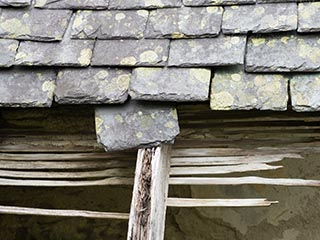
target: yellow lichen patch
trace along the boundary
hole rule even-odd
[[[171,129],[175,128],[176,125],[175,124],[173,121],[168,121],[167,124],[166,122],[164,126],[167,128]]]
[[[146,62],[151,63],[156,62],[158,58],[158,54],[155,51],[149,50],[147,51],[146,51],[140,54],[139,58],[141,62]]]
[[[271,47],[275,47],[276,40],[274,39],[271,40],[267,42],[267,46],[273,48]]]
[[[81,51],[80,56],[78,59],[78,61],[82,66],[86,66],[90,64],[92,55],[92,50],[90,48],[86,48]]]
[[[95,118],[95,123],[96,133],[99,134],[100,134],[102,129],[101,126],[102,126],[104,122],[102,118],[96,117]]]
[[[48,0],[36,0],[36,2],[35,6],[38,7],[42,7],[46,5],[47,1]]]
[[[137,13],[138,15],[144,17],[148,17],[149,12],[145,10],[138,10]]]
[[[239,9],[239,6],[234,5],[230,7],[232,8],[230,9],[235,9],[233,10]]]
[[[120,63],[122,65],[134,66],[137,62],[136,58],[132,56],[128,57],[127,57],[121,60]]]
[[[120,89],[124,89],[125,90],[129,88],[130,81],[131,75],[129,74],[123,74],[125,75],[120,75],[117,79],[117,85]]]
[[[108,75],[109,75],[108,71],[104,70],[102,70],[100,71],[94,75],[94,78],[100,80],[105,80]]]
[[[140,139],[143,137],[143,133],[141,132],[137,132],[136,135],[137,138]]]
[[[232,44],[236,44],[240,42],[240,38],[236,36],[235,37],[231,37],[230,40],[230,41]]]
[[[216,110],[230,110],[234,102],[234,98],[233,97],[229,92],[223,91],[222,92],[216,93],[211,94],[211,99],[210,103],[211,109]]]
[[[145,6],[151,6],[164,7],[164,5],[161,0],[144,0],[145,4]]]
[[[287,36],[285,36],[281,38],[281,42],[285,44],[287,44],[289,39],[291,38]]]
[[[319,62],[320,56],[320,50],[318,47],[314,47],[310,46],[302,40],[300,38],[298,42],[298,52],[300,56],[304,58],[309,59],[313,62],[315,63]]]
[[[56,87],[54,82],[52,81],[45,81],[42,85],[42,91],[47,92],[47,95],[49,99],[53,99],[53,95],[55,88]],[[40,75],[38,75],[38,78],[40,79],[43,77]]]
[[[209,82],[210,80],[211,74],[210,70],[206,69],[196,69],[194,68],[189,70],[190,74],[190,76],[194,79],[195,79],[200,82],[205,83]]]
[[[176,120],[178,120],[178,114],[176,109],[172,109],[171,112],[172,117]]]
[[[184,38],[185,36],[186,35],[180,32],[173,32],[171,35],[172,38],[177,39]]]
[[[123,117],[119,114],[116,114],[114,117],[115,120],[120,123],[123,123],[124,121]]]
[[[298,105],[303,105],[301,106],[309,105],[308,99],[305,98],[302,94],[303,93],[297,92],[292,96],[294,97],[292,97],[295,104]]]
[[[126,15],[123,13],[118,13],[115,15],[115,19],[118,21],[120,21],[126,18]]]
[[[206,10],[208,13],[216,13],[221,11],[221,8],[219,7],[207,7]]]
[[[265,13],[265,8],[261,6],[259,6],[254,9],[254,13],[257,15],[261,15]]]
[[[85,23],[86,20],[84,18],[81,14],[77,14],[73,22],[72,28],[75,29],[79,28],[81,26]]]
[[[240,74],[233,74],[232,73],[231,78],[233,81],[237,81],[237,82],[241,80],[242,78]]]
[[[8,47],[9,50],[13,52],[15,52],[17,50],[18,46],[17,44],[10,44]]]
[[[254,46],[258,46],[263,44],[267,41],[266,40],[265,38],[252,38],[251,41],[252,42]]]
[[[18,19],[13,18],[11,19],[6,20],[0,24],[0,27],[5,31],[9,32],[12,35],[10,36],[14,36],[17,34],[22,35],[26,35],[31,34],[31,30],[30,30],[29,26],[25,25]]]
[[[136,71],[138,75],[145,78],[149,77],[153,74],[158,71],[160,71],[160,69],[158,68],[137,68]]]

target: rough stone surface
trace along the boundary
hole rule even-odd
[[[104,9],[108,7],[108,4],[109,0],[35,0],[35,7],[42,8],[63,9]]]
[[[61,40],[67,28],[69,20],[71,16],[72,12],[68,10],[47,10],[31,9],[33,10],[25,9],[17,9],[7,8],[2,10],[0,21],[0,37],[9,38],[29,40],[48,41],[52,41]]]
[[[223,17],[223,22],[222,29],[224,33],[229,34],[242,33],[246,33],[250,31],[254,33],[263,33],[274,32],[291,31],[297,29],[297,5],[294,3],[280,3],[278,4],[268,4],[246,5],[235,7],[225,7],[225,11]]]
[[[207,69],[192,68],[190,69],[186,68],[182,69],[176,68],[136,68],[133,72],[133,76],[130,85],[129,94],[133,99],[144,100],[171,101],[204,101],[208,100],[211,71]]]
[[[254,109],[265,110],[282,111],[287,109],[288,97],[288,78],[277,74],[255,74],[245,73],[242,66],[238,67],[231,67],[224,69],[220,69],[216,71],[212,80],[211,89],[211,97],[210,104],[212,110],[247,110]]]
[[[207,39],[190,39],[175,40],[171,42],[169,61],[169,66],[215,66],[228,65],[243,64],[245,51],[246,38],[242,36],[221,36],[217,38]]]
[[[53,94],[55,86],[56,75],[54,71],[38,70],[28,70],[0,70],[0,107],[50,107],[52,103],[53,98]]]
[[[147,29],[145,37],[149,38],[156,37],[156,38],[160,37],[179,38],[201,36],[217,36],[220,31],[222,18],[223,8],[221,7],[192,8],[191,8],[188,7],[184,8],[160,9],[151,11],[150,16],[148,22]]]
[[[97,41],[95,47],[93,55],[92,64],[94,66],[162,66],[166,64],[168,58],[169,46],[169,40],[106,40],[101,41]]]
[[[299,20],[298,31],[301,32],[316,32],[320,31],[320,2],[315,2],[311,3],[300,3],[298,6],[299,16]]]
[[[18,7],[22,7],[29,6],[31,4],[31,0],[0,0],[0,6],[7,6]]]
[[[122,103],[127,99],[129,83],[131,76],[131,72],[128,70],[101,68],[91,68],[87,69],[67,69],[59,72],[56,84],[55,97],[56,102],[64,104],[98,104],[103,103],[107,104],[116,103]]]
[[[13,65],[17,49],[18,49],[19,42],[15,40],[0,39],[0,67],[9,67]]]
[[[176,109],[169,106],[143,103],[131,101],[123,105],[119,106],[98,107],[96,110],[96,131],[99,143],[100,143],[105,147],[106,151],[121,150],[132,148],[158,145],[163,142],[173,142],[175,138],[179,133],[179,127]]]
[[[189,6],[202,6],[219,5],[232,5],[245,4],[254,3],[257,1],[255,0],[183,0],[184,5]]]
[[[251,37],[248,41],[246,60],[246,70],[250,72],[269,72],[276,71],[274,72],[304,71],[308,72],[311,71],[320,71],[320,37],[317,35],[269,35],[266,37]]]
[[[179,7],[182,5],[181,0],[109,0],[109,8],[112,9],[144,9],[155,8],[174,7]]]
[[[126,11],[94,11],[87,10],[83,11],[78,11],[72,25],[72,38],[89,39],[102,39],[125,38],[134,38],[138,39],[143,37],[149,13],[145,10],[141,10],[135,11],[136,10]]]
[[[94,41],[90,40],[72,40],[68,41],[64,41],[57,43],[49,43],[33,42],[29,41],[21,42],[18,52],[16,56],[16,65],[21,65],[50,66],[78,66],[83,67],[89,65],[91,61],[93,45],[94,45]]]
[[[290,81],[290,90],[292,102],[293,109],[300,112],[309,111],[320,111],[320,74],[299,74],[293,76]]]

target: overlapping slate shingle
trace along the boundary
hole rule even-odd
[[[35,0],[35,2],[34,6],[40,8],[65,9],[107,9],[109,0]]]
[[[181,0],[109,0],[109,8],[112,9],[145,9],[160,8],[175,7],[179,7],[182,5]]]
[[[298,31],[301,32],[316,32],[320,31],[320,2],[312,2],[308,3],[301,3],[298,5],[299,13],[299,22]]]
[[[9,67],[13,65],[15,57],[19,42],[15,40],[4,39],[0,39],[0,67]]]
[[[92,66],[164,66],[166,63],[168,58],[169,44],[168,40],[163,39],[164,40],[102,40],[98,40],[95,46],[92,62]]]
[[[186,102],[195,101],[203,101],[208,100],[211,71],[207,69],[193,68],[189,69],[175,68],[165,69],[167,68],[136,68],[133,72],[133,76],[130,85],[129,95],[134,99],[143,100],[166,101],[182,101]]]
[[[107,104],[122,103],[128,98],[128,91],[131,75],[131,71],[126,69],[104,68],[90,68],[88,69],[66,69],[59,72],[56,84],[55,97],[56,102],[64,104],[98,104],[102,103]]]
[[[246,4],[254,3],[257,1],[255,0],[183,0],[183,3],[187,6],[202,6],[219,5],[229,5]]]
[[[14,69],[16,70],[0,70],[0,107],[50,107],[52,103],[55,84],[56,75],[54,71],[48,70]]]
[[[30,40],[45,41],[50,41],[61,40],[67,28],[72,12],[69,10],[58,10],[20,9],[15,9],[7,8],[2,10],[0,20],[0,37],[7,38]]]
[[[193,37],[212,36],[216,36],[219,34],[221,25],[222,18],[223,8],[219,7],[191,8],[188,7],[184,8],[159,9],[151,12],[149,18],[146,32],[145,37],[150,38],[166,37],[173,38]]]
[[[31,4],[31,0],[0,0],[0,6],[4,6],[21,7],[25,7],[30,5]]]
[[[144,103],[140,103],[133,101],[131,101],[123,105],[106,107],[100,107],[96,109],[96,130],[99,142],[105,147],[106,151],[122,150],[124,149],[157,145],[162,142],[172,143],[179,132],[178,118],[175,108],[165,105],[150,104]]]

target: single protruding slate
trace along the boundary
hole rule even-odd
[[[15,40],[1,39],[0,40],[0,67],[9,67],[13,65],[16,53],[18,48],[19,42]]]
[[[63,104],[95,104],[106,103],[104,104],[122,103],[128,98],[128,89],[131,76],[131,71],[126,69],[92,68],[87,69],[64,69],[59,72],[56,84],[55,97],[56,102]]]
[[[256,2],[256,0],[183,0],[184,5],[189,6],[203,6],[220,5],[233,5],[248,4],[252,4]]]
[[[24,65],[28,66],[32,65],[37,66],[77,66],[82,67],[90,65],[92,55],[92,51],[94,44],[94,40],[69,40],[67,41],[49,43],[33,42],[29,41],[21,42],[18,52],[16,56],[16,65]]]
[[[100,40],[96,42],[94,50],[92,62],[92,66],[162,66],[166,64],[168,58],[169,46],[169,40]]]
[[[246,58],[246,70],[250,72],[278,72],[301,71],[309,72],[314,71],[320,71],[320,37],[317,35],[285,35],[271,35],[264,37],[253,37],[249,38],[248,42]]]
[[[141,39],[144,35],[144,30],[145,30],[149,13],[145,10],[141,10],[135,11],[136,10],[124,11],[94,11],[87,10],[83,11],[78,11],[72,25],[72,37],[79,39],[109,39],[130,38]]]
[[[17,7],[25,7],[30,5],[31,4],[31,0],[0,0],[0,6],[4,6]]]
[[[132,79],[130,83],[129,95],[134,99],[141,100],[171,101],[183,102],[196,101],[204,101],[208,100],[210,84],[211,71],[207,69],[193,68],[190,69],[186,68],[134,68]]]
[[[292,31],[297,29],[298,16],[297,15],[297,3],[280,3],[278,4],[265,4],[249,5],[225,7],[225,11],[223,17],[223,22],[222,29],[225,34],[231,34],[246,33],[250,31],[254,33],[264,33],[275,32]]]
[[[9,70],[0,70],[0,107],[50,107],[52,103],[53,98],[53,94],[55,87],[55,83],[56,75],[54,71],[42,70],[13,69]]]
[[[212,110],[248,110],[255,109],[264,110],[283,111],[287,109],[288,97],[288,78],[282,75],[276,74],[255,74],[245,73],[242,66],[237,67],[231,67],[215,71],[214,78],[212,79],[211,90],[211,97],[210,104]]]
[[[25,9],[17,9],[7,8],[2,10],[0,21],[0,37],[6,38],[21,39],[26,40],[49,41],[54,41],[61,40],[67,28],[72,12],[68,10],[55,10]]]
[[[306,3],[301,3],[298,5],[299,17],[298,32],[319,32],[320,30],[320,2],[310,2]]]
[[[112,9],[149,9],[160,8],[175,7],[179,7],[182,5],[181,0],[109,0],[109,8]]]
[[[169,66],[223,66],[230,65],[243,64],[245,51],[246,37],[244,36],[220,36],[216,38],[196,39],[187,39],[175,40],[171,42],[169,60]]]
[[[35,2],[34,6],[38,8],[43,8],[62,9],[107,9],[109,0],[35,0]]]
[[[164,37],[175,38],[196,37],[213,36],[217,36],[220,31],[222,18],[223,8],[221,7],[216,7],[194,8],[184,7],[186,8],[157,9],[157,10],[151,11],[148,23],[146,32],[145,37],[150,38],[160,38]]]
[[[290,81],[290,91],[292,102],[292,106],[294,110],[299,112],[316,111],[320,111],[320,74],[299,74],[293,76]]]
[[[174,139],[179,133],[178,119],[176,109],[167,105],[154,104],[143,102],[130,101],[124,105],[116,106],[98,107],[96,110],[96,131],[99,143],[103,145],[106,151],[122,150],[136,148],[159,145],[161,143],[173,143]]]

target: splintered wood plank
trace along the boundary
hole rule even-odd
[[[318,180],[291,179],[277,178],[265,178],[259,177],[252,176],[248,177],[235,177],[231,178],[225,177],[218,178],[210,177],[171,177],[169,181],[171,185],[264,185],[285,186],[295,186],[316,187],[320,187],[320,181]]]
[[[32,208],[22,207],[4,206],[0,206],[0,214],[19,215],[32,215],[41,216],[64,217],[73,217],[88,218],[103,219],[107,219],[128,220],[129,218],[129,214],[124,213],[104,212],[90,211],[80,210],[56,210],[52,209]]]
[[[184,166],[186,165],[195,166],[208,165],[206,166],[215,165],[235,165],[239,164],[260,163],[270,163],[282,161],[285,158],[302,158],[301,155],[297,154],[274,154],[272,155],[263,155],[249,156],[215,157],[180,157],[172,158],[171,162],[171,166]]]
[[[205,167],[199,166],[201,167],[172,167],[170,170],[170,176],[189,175],[204,175],[219,174],[238,173],[243,172],[260,171],[273,170],[278,169],[284,167],[282,166],[272,166],[267,164],[252,163],[248,164],[235,165],[227,166],[223,166]]]
[[[271,206],[272,204],[276,204],[279,202],[277,201],[269,201],[266,199],[204,199],[182,198],[168,198],[167,201],[167,206],[170,207],[262,207]]]
[[[138,152],[133,192],[127,238],[129,240],[162,240],[164,237],[165,219],[166,211],[166,202],[168,193],[171,146],[169,145],[162,145],[159,147],[140,149]]]

